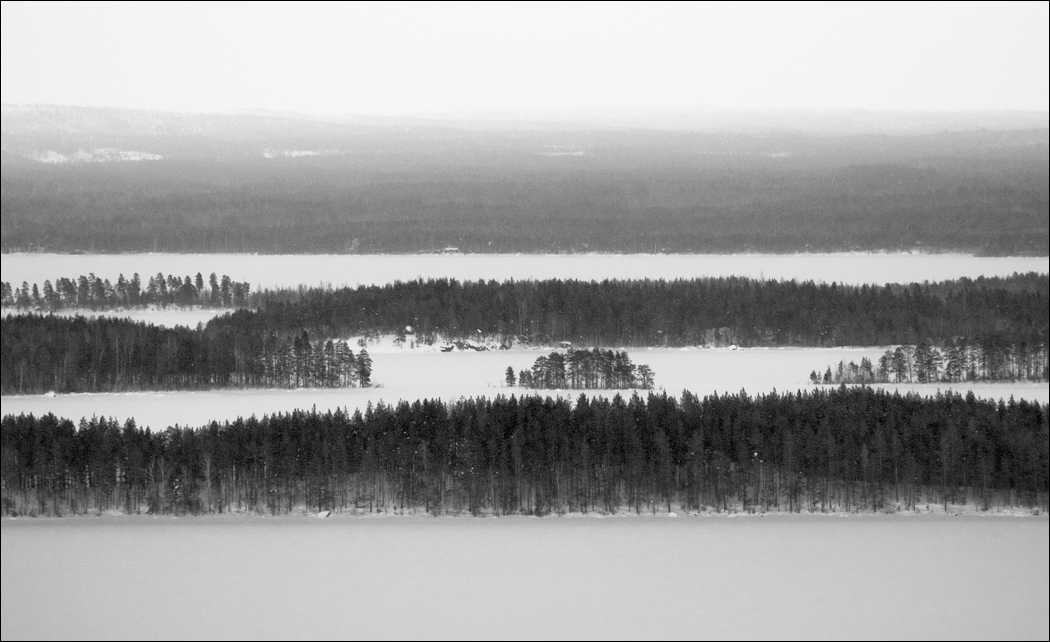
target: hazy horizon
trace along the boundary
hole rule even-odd
[[[1035,116],[1050,115],[1050,109],[975,108],[971,109],[882,109],[858,107],[790,107],[772,108],[750,107],[722,107],[706,105],[684,106],[673,108],[656,107],[648,108],[594,108],[574,110],[465,110],[437,110],[412,113],[378,113],[358,111],[329,112],[291,109],[276,109],[259,106],[249,106],[226,108],[180,108],[144,107],[127,104],[95,104],[84,102],[10,102],[5,100],[0,106],[6,109],[41,108],[45,107],[125,110],[180,114],[209,115],[255,115],[311,119],[337,119],[370,118],[378,120],[422,120],[527,121],[550,122],[594,119],[621,119],[707,115],[730,116],[785,116],[822,114],[849,115],[921,116],[926,117],[965,115],[1016,115]]]
[[[222,5],[202,4],[2,4],[2,103],[7,104],[51,104],[215,113],[257,110],[319,116],[348,116],[559,120],[579,118],[631,118],[703,113],[868,112],[872,113],[1050,112],[1050,26],[1047,2],[958,4],[699,4],[486,4]]]

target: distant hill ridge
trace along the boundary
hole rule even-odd
[[[411,252],[453,246],[469,252],[615,251],[620,252],[773,252],[924,249],[999,254],[1048,255],[1048,188],[1050,133],[1045,112],[893,113],[854,111],[802,112],[670,112],[640,116],[594,113],[569,117],[497,114],[478,119],[323,116],[262,112],[203,114],[92,107],[3,105],[0,138],[2,176],[2,250],[234,252]]]

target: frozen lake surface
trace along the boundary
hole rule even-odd
[[[441,398],[447,400],[469,397],[529,393],[525,389],[504,387],[503,380],[507,365],[519,372],[548,351],[520,349],[507,351],[442,353],[374,346],[369,348],[373,359],[373,381],[382,387],[358,389],[245,390],[185,392],[11,396],[0,397],[1,415],[31,413],[38,415],[49,412],[76,420],[94,415],[126,419],[133,416],[139,425],[160,429],[175,424],[197,426],[214,419],[218,421],[315,407],[321,411],[338,408],[363,409],[370,402]],[[858,362],[865,356],[874,361],[885,351],[881,348],[785,349],[645,349],[628,351],[635,365],[648,364],[656,372],[656,386],[677,397],[685,389],[702,396],[713,393],[736,393],[743,389],[752,394],[776,391],[785,392],[810,389],[809,372],[835,366],[840,360]],[[886,388],[929,395],[952,389],[964,394],[971,389],[978,397],[998,399],[1011,397],[1050,402],[1050,388],[1045,384],[929,384],[890,385]],[[537,391],[544,395],[578,397],[579,391]],[[597,391],[589,394],[612,395],[612,391]]]
[[[1050,522],[1044,517],[897,515],[725,517],[494,518],[364,517],[283,517],[217,516],[193,518],[109,517],[3,520],[0,578],[3,639],[335,639],[578,639],[1047,639],[1050,572]]]
[[[157,254],[69,255],[16,253],[0,255],[3,280],[18,286],[22,281],[41,283],[45,280],[91,274],[113,281],[122,273],[129,278],[135,271],[145,278],[158,272],[180,276],[227,274],[236,281],[250,281],[254,288],[331,285],[336,287],[392,283],[397,280],[447,277],[462,280],[488,280],[572,278],[584,280],[658,278],[669,279],[714,276],[745,276],[753,278],[811,280],[851,284],[935,281],[962,277],[1003,276],[1018,272],[1048,272],[1048,258],[1028,257],[977,257],[961,254],[884,254],[854,253],[774,255],[768,254],[730,255],[614,255],[598,254],[550,255],[274,255],[227,254]]]
[[[179,325],[195,328],[199,322],[206,324],[214,317],[232,311],[228,309],[211,309],[195,307],[186,308],[173,307],[164,309],[141,308],[112,311],[95,311],[87,309],[66,309],[53,312],[56,316],[68,317],[81,316],[89,318],[103,316],[123,318],[127,318],[137,322],[144,322],[159,326],[172,327]],[[15,315],[19,312],[10,310],[5,313],[5,317]]]

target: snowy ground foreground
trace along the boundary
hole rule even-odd
[[[92,318],[103,316],[122,318],[128,318],[134,321],[146,322],[155,325],[169,327],[180,325],[195,329],[198,323],[206,324],[212,318],[232,311],[228,309],[211,309],[196,307],[187,308],[173,307],[164,309],[158,308],[149,308],[107,311],[96,311],[85,309],[60,310],[53,313],[57,316],[68,317],[81,316]],[[5,313],[5,317],[12,316],[19,312],[10,310]]]
[[[394,348],[388,344],[368,347],[373,359],[373,381],[383,387],[366,389],[306,390],[249,390],[151,393],[0,396],[0,414],[51,413],[76,420],[95,415],[125,420],[133,416],[139,425],[162,429],[174,424],[200,426],[214,419],[220,421],[314,407],[322,411],[345,407],[351,411],[382,400],[392,404],[402,399],[412,402],[424,398],[457,399],[462,396],[471,397],[529,393],[526,389],[502,386],[507,365],[520,372],[548,350],[515,349],[508,351],[446,353]],[[701,396],[714,393],[736,393],[743,389],[752,395],[771,391],[790,392],[813,389],[807,377],[811,369],[819,371],[842,360],[859,362],[865,356],[875,361],[885,350],[878,348],[786,349],[648,349],[628,351],[636,365],[649,364],[656,373],[656,386],[677,397],[685,388]],[[971,389],[981,398],[1016,398],[1050,402],[1050,389],[1046,384],[973,384],[953,386],[962,394]],[[948,385],[889,385],[885,387],[927,395],[950,389]],[[543,395],[578,397],[579,391],[539,391]],[[589,394],[612,396],[613,391],[595,391]]]
[[[961,277],[1000,276],[1029,271],[1048,272],[1047,258],[1029,257],[977,257],[961,254],[885,254],[855,253],[776,255],[764,254],[736,255],[615,255],[593,254],[558,255],[300,255],[181,254],[60,255],[16,253],[0,255],[2,279],[15,285],[91,273],[114,282],[122,272],[128,278],[137,271],[143,278],[160,272],[166,275],[227,274],[235,280],[249,280],[255,290],[267,287],[329,284],[336,287],[390,283],[424,277],[452,277],[462,280],[487,280],[569,278],[587,280],[649,278],[673,279],[712,276],[746,276],[755,278],[813,280],[850,284],[936,281]]]
[[[324,520],[304,516],[179,518],[122,517],[3,520],[0,601],[2,639],[178,639],[182,638],[287,639],[521,639],[603,638],[620,639],[1048,639],[1050,522],[1044,517],[974,517],[882,515],[737,517],[507,518],[350,517],[337,515]]]

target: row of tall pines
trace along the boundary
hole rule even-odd
[[[955,341],[949,339],[941,349],[922,343],[917,346],[899,346],[884,353],[876,363],[865,357],[858,363],[840,361],[834,371],[829,365],[822,376],[815,370],[810,373],[812,383],[836,384],[903,383],[956,383],[964,381],[1048,381],[1050,377],[1050,351],[1045,343],[1030,345],[1026,343],[1006,344],[1001,342],[971,343],[965,340]]]
[[[112,510],[159,513],[336,511],[545,515],[564,512],[767,511],[840,511],[955,510],[963,504],[983,510],[1024,507],[1046,511],[1050,470],[1047,406],[1028,401],[992,402],[947,393],[925,398],[870,389],[842,387],[789,394],[697,396],[684,391],[680,399],[659,395],[568,400],[528,396],[370,405],[365,412],[299,412],[155,432],[105,419],[82,420],[79,426],[54,416],[5,416],[2,421],[3,514],[52,515]]]
[[[206,285],[203,276],[199,271],[194,278],[159,274],[150,277],[144,285],[139,274],[135,272],[129,280],[121,273],[115,283],[92,274],[72,278],[58,277],[53,285],[50,280],[45,280],[42,286],[24,281],[18,288],[7,282],[0,283],[0,304],[20,310],[48,312],[66,309],[115,310],[159,306],[200,306],[210,308],[244,307],[247,303],[252,289],[249,282],[234,282],[227,274],[220,278],[212,272]]]
[[[463,282],[442,279],[335,290],[315,289],[261,293],[259,310],[240,310],[212,319],[203,329],[160,328],[114,319],[62,319],[35,314],[3,318],[0,389],[3,393],[86,392],[129,389],[302,385],[302,378],[270,366],[305,338],[312,352],[328,341],[355,335],[399,334],[412,325],[417,341],[485,335],[509,344],[568,341],[576,345],[670,346],[735,344],[745,346],[938,345],[963,339],[1000,363],[1002,354],[1043,354],[1050,340],[1050,277],[1033,273],[997,279],[963,279],[934,284],[875,287],[722,278],[585,282],[572,280]]]

